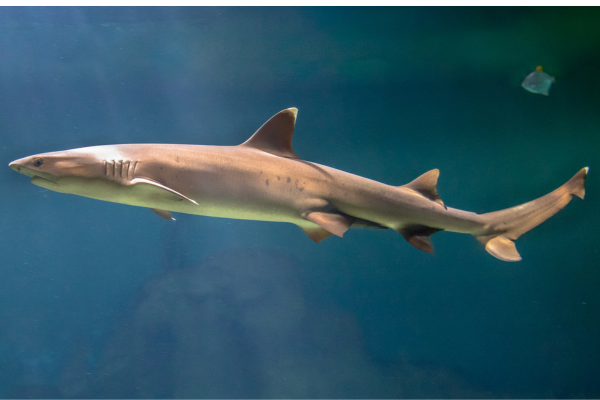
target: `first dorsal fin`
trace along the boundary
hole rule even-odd
[[[400,187],[405,187],[413,190],[417,192],[427,198],[445,207],[446,207],[437,192],[436,186],[439,175],[439,169],[433,169],[423,174],[411,182]]]
[[[239,146],[252,147],[282,157],[298,159],[299,158],[292,149],[291,143],[298,109],[294,108],[289,108],[281,111],[272,117],[265,123],[245,142]]]

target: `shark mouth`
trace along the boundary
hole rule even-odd
[[[57,183],[51,180],[38,175],[33,175],[31,178],[31,183],[38,186],[44,187],[53,186],[57,186]]]
[[[25,166],[19,165],[21,160],[17,160],[9,164],[9,167],[22,174],[31,177],[31,183],[38,186],[50,189],[53,189],[58,186],[58,183],[52,179],[53,177],[52,175],[45,173],[41,173],[37,171],[31,169]],[[42,176],[42,174],[46,176]]]

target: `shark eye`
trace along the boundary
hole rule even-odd
[[[34,166],[39,167],[43,164],[43,159],[41,158],[37,158],[33,160],[33,162]]]

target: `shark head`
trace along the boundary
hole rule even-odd
[[[95,146],[34,155],[16,160],[10,163],[9,167],[20,173],[31,177],[31,182],[36,185],[53,191],[77,195],[101,200],[134,205],[142,205],[152,208],[162,200],[179,201],[186,201],[198,206],[196,201],[156,180],[152,173],[140,176],[139,171],[141,163],[132,151],[139,145],[107,145],[105,146]],[[159,164],[157,170],[162,168]],[[152,166],[152,160],[148,164]]]
[[[36,185],[53,191],[83,195],[87,194],[87,186],[91,183],[106,179],[106,162],[100,153],[92,148],[77,149],[39,154],[21,158],[10,163],[9,167],[20,173],[31,177],[31,182]]]

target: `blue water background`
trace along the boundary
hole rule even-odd
[[[600,397],[600,273],[598,164],[600,151],[600,11],[593,8],[43,8],[3,8],[0,17],[0,158],[6,167],[0,168],[0,397],[97,397],[147,398],[166,397]],[[36,186],[6,166],[12,160],[32,154],[95,145],[125,143],[240,144],[274,113],[290,106],[299,108],[293,147],[301,158],[398,186],[435,167],[441,171],[437,189],[448,206],[481,213],[520,204],[552,191],[584,166],[591,166],[585,201],[574,199],[564,210],[517,241],[523,262],[506,263],[491,257],[472,236],[441,232],[432,237],[435,255],[421,253],[393,231],[354,230],[316,245],[295,225],[222,219],[176,214],[177,222],[165,221],[146,209],[51,192]],[[528,93],[519,84],[538,64],[557,79],[548,97]]]

